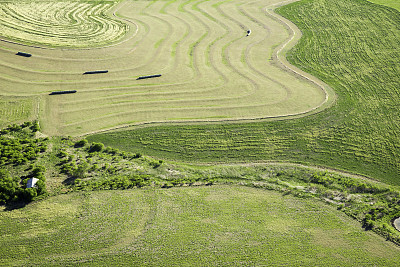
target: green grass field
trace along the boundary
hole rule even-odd
[[[191,121],[213,121],[278,117],[288,117],[320,111],[331,104],[335,99],[333,91],[311,76],[298,70],[304,77],[282,66],[283,62],[276,60],[277,52],[284,61],[284,52],[291,47],[300,35],[294,25],[290,27],[270,16],[264,9],[280,0],[258,1],[249,2],[243,0],[227,1],[171,1],[65,1],[57,2],[29,1],[0,1],[0,35],[11,42],[0,42],[0,94],[7,96],[41,96],[39,119],[44,132],[49,135],[77,135],[124,126],[154,122]],[[78,90],[75,95],[48,96],[51,91]],[[141,75],[163,74],[159,79],[135,80]],[[108,74],[82,75],[85,71],[108,70]],[[30,58],[19,57],[14,54],[20,50],[33,54]],[[252,34],[246,38],[247,29],[252,29]],[[31,46],[22,46],[12,42],[19,42]]]
[[[396,266],[400,260],[399,248],[376,235],[361,229],[358,224],[332,207],[313,200],[303,200],[265,190],[234,186],[214,186],[206,187],[174,188],[170,189],[87,192],[62,195],[32,204],[22,209],[0,213],[0,248],[0,264],[5,265],[21,266],[32,265],[61,265],[77,263],[85,265],[101,266],[118,265],[186,266],[223,265],[316,265],[335,266],[339,264],[349,266]]]
[[[82,0],[48,1],[0,0],[0,204],[0,248],[0,266],[55,266],[78,265],[103,266],[209,266],[213,265],[322,266],[398,266],[400,261],[400,235],[391,222],[400,216],[400,139],[399,135],[400,65],[400,4],[391,0],[302,0],[291,3],[278,0],[204,0],[100,1]],[[40,189],[25,189],[26,180],[34,175],[40,179]],[[78,90],[77,94],[49,95],[51,91]],[[162,74],[160,78],[137,80],[140,75]],[[107,74],[83,75],[85,71],[108,70]],[[91,142],[103,142],[107,147],[77,139],[83,134]],[[17,57],[17,51],[31,53],[32,57]],[[29,120],[38,122],[4,126]]]
[[[319,0],[315,1],[301,1],[282,7],[277,11],[298,25],[303,34],[302,39],[288,55],[288,60],[305,71],[318,77],[333,88],[338,96],[336,105],[318,114],[293,120],[265,122],[221,124],[185,125],[160,125],[112,133],[90,136],[89,140],[97,140],[122,149],[139,151],[157,157],[188,161],[216,162],[225,161],[256,161],[277,160],[292,161],[327,166],[367,175],[392,184],[399,184],[400,150],[398,134],[399,124],[399,67],[400,55],[397,47],[400,37],[398,26],[400,15],[398,11],[361,0],[331,1]]]
[[[374,3],[381,5],[382,5],[396,9],[400,11],[400,2],[396,0],[370,0],[372,1],[368,1]]]

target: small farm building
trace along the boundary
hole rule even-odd
[[[26,188],[27,186],[27,188],[31,188],[35,187],[36,183],[40,180],[36,178],[32,178],[28,180]]]

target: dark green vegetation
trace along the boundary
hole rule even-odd
[[[278,12],[295,23],[300,28],[304,35],[299,43],[288,55],[290,62],[319,78],[334,88],[338,96],[337,103],[331,108],[315,115],[293,120],[245,123],[189,125],[160,125],[91,136],[89,140],[99,142],[128,151],[136,151],[157,157],[188,161],[221,162],[280,160],[321,165],[367,175],[391,184],[400,184],[400,139],[398,132],[400,125],[400,100],[399,96],[400,80],[400,50],[398,49],[400,41],[400,15],[398,11],[361,0],[305,0],[281,7]]]
[[[277,265],[372,266],[396,266],[400,260],[399,248],[377,236],[361,229],[358,224],[334,208],[313,199],[300,199],[261,189],[233,186],[214,186],[210,187],[188,187],[182,188],[87,192],[75,193],[53,197],[41,202],[37,202],[22,209],[0,213],[0,265],[69,265],[73,264],[99,266],[137,266],[141,265],[166,266],[264,265],[273,266]]]
[[[0,131],[0,204],[22,201],[28,202],[38,196],[46,194],[45,177],[45,167],[38,165],[34,165],[38,158],[46,151],[48,138],[34,138],[35,134],[39,129],[38,123],[27,122],[21,125],[12,125]],[[27,182],[29,178],[34,178],[39,179],[35,188],[26,188]]]
[[[2,131],[2,138],[27,145],[36,148],[36,154],[17,165],[4,163],[0,179],[2,202],[7,203],[7,209],[14,209],[40,196],[54,195],[76,191],[89,191],[140,188],[153,188],[192,187],[218,185],[237,185],[260,188],[280,192],[286,195],[290,194],[299,198],[312,199],[327,202],[356,220],[367,230],[371,230],[400,245],[400,233],[393,228],[391,221],[400,216],[400,193],[397,187],[358,178],[353,178],[296,165],[282,164],[198,166],[187,166],[181,163],[170,163],[143,156],[139,153],[132,153],[105,146],[101,143],[88,143],[87,139],[75,140],[69,137],[60,137],[49,139],[38,138],[33,135],[37,129],[37,124],[24,123],[22,126],[14,125]],[[40,179],[37,188],[24,189],[26,182],[31,176]],[[25,151],[32,150],[22,147],[13,150],[23,158],[27,157]],[[10,149],[3,149],[0,156],[3,157]],[[46,151],[47,146],[51,147]]]

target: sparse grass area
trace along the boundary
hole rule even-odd
[[[247,123],[188,125],[162,125],[91,136],[89,140],[96,141],[128,151],[133,150],[156,157],[195,162],[257,161],[280,160],[321,165],[367,175],[391,184],[400,184],[400,151],[398,130],[400,126],[399,106],[400,60],[398,45],[400,40],[399,19],[399,12],[361,0],[330,1],[318,0],[316,1],[302,1],[281,7],[278,11],[297,25],[303,33],[302,39],[288,55],[289,61],[319,78],[334,88],[338,96],[337,103],[332,107],[318,114],[293,120]]]
[[[0,213],[0,264],[22,266],[29,265],[61,265],[77,263],[85,265],[167,265],[171,266],[236,265],[250,264],[261,265],[318,265],[366,266],[373,265],[396,266],[400,260],[399,248],[377,236],[361,229],[358,224],[335,209],[312,199],[300,199],[265,190],[234,186],[214,186],[210,187],[199,187],[74,193],[49,198],[45,201],[34,203],[22,209]]]

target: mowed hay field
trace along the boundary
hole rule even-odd
[[[367,175],[392,184],[400,184],[400,134],[400,55],[399,51],[400,35],[400,11],[361,0],[305,0],[280,7],[277,12],[294,22],[301,30],[303,34],[301,40],[287,55],[290,62],[324,81],[336,91],[337,99],[335,105],[317,114],[297,119],[265,122],[197,125],[164,125],[91,136],[89,140],[98,141],[123,149],[137,151],[158,157],[189,161],[217,162],[222,161],[251,161],[280,160],[310,163]]]
[[[261,189],[235,186],[213,186],[211,187],[186,187],[166,189],[131,190],[76,193],[56,196],[21,209],[0,213],[0,264],[17,266],[36,265],[67,265],[74,264],[99,266],[124,265],[180,266],[236,265],[278,265],[363,266],[396,266],[400,260],[399,247],[370,232],[364,231],[357,223],[333,207],[311,199],[304,200]]]
[[[0,35],[4,39],[0,44],[0,94],[3,98],[19,96],[39,98],[40,110],[38,116],[43,131],[50,135],[76,135],[123,126],[153,122],[190,121],[211,121],[278,117],[318,111],[334,100],[334,94],[320,82],[305,73],[306,78],[288,69],[276,57],[284,61],[284,53],[301,34],[291,22],[282,22],[270,11],[279,0],[259,1],[174,1],[94,1],[0,1]],[[49,96],[50,91],[77,90],[77,94]],[[108,70],[107,74],[83,75],[84,71]],[[140,76],[162,74],[159,78],[136,80]],[[33,55],[28,58],[14,55],[20,50]],[[23,46],[15,43],[23,43],[31,46]],[[251,34],[245,37],[250,28]]]

